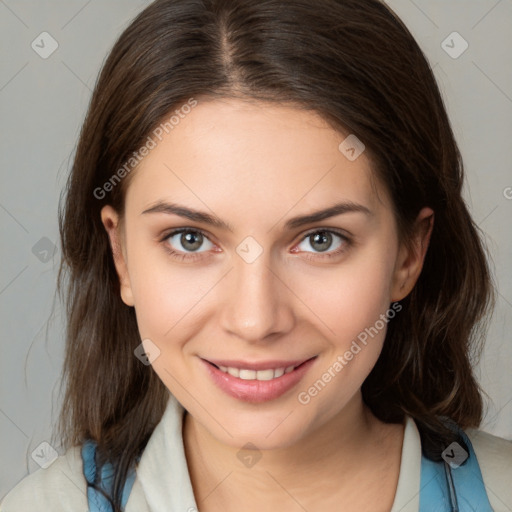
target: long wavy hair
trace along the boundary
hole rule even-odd
[[[462,197],[463,163],[430,65],[407,28],[383,1],[372,0],[157,0],[144,9],[121,34],[102,66],[80,134],[69,179],[58,212],[63,257],[57,284],[67,310],[67,335],[63,382],[66,386],[58,432],[65,447],[81,444],[85,439],[95,439],[100,460],[109,460],[117,467],[112,498],[114,511],[121,511],[120,498],[127,471],[141,453],[164,411],[169,392],[153,370],[134,357],[134,349],[141,343],[134,310],[123,303],[108,238],[100,218],[100,209],[110,203],[122,216],[124,195],[131,175],[112,188],[104,186],[163,120],[192,97],[199,101],[231,97],[290,104],[318,113],[339,133],[353,133],[365,143],[375,173],[390,193],[401,240],[408,243],[418,211],[426,205],[434,209],[436,218],[424,266],[414,290],[401,302],[402,311],[390,322],[381,356],[362,387],[364,400],[378,418],[386,422],[399,422],[408,414],[417,422],[425,455],[435,460],[454,437],[446,419],[464,428],[479,426],[483,412],[482,394],[472,369],[479,356],[494,298],[492,281],[480,233]]]

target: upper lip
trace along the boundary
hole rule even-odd
[[[217,366],[229,367],[241,369],[247,369],[256,371],[269,369],[286,368],[292,366],[296,367],[312,358],[313,357],[306,358],[295,360],[271,360],[254,362],[239,360],[229,360],[203,359]]]

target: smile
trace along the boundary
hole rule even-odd
[[[242,361],[216,361],[201,359],[204,366],[213,382],[223,391],[230,396],[247,402],[258,403],[278,398],[298,384],[314,362],[316,356],[311,358],[293,361],[271,361],[255,363],[250,363]]]

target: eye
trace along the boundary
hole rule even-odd
[[[215,246],[203,232],[199,230],[190,228],[179,228],[163,236],[162,241],[166,250],[173,258],[180,260],[192,260],[203,257],[199,253],[207,252]],[[337,231],[330,229],[318,229],[305,235],[301,241],[297,246],[298,250],[294,248],[291,252],[304,252],[309,253],[307,246],[313,249],[314,253],[306,255],[306,259],[319,259],[336,257],[347,250],[351,244],[351,240],[345,235]],[[332,249],[333,242],[338,239],[334,249]],[[209,246],[204,247],[205,241]],[[203,247],[204,250],[198,250]]]
[[[311,252],[307,250],[308,246],[313,249],[320,258],[326,257],[328,258],[336,256],[344,252],[350,246],[350,239],[346,236],[336,231],[323,229],[318,229],[305,235],[301,242],[297,247],[302,251]],[[333,242],[336,242],[336,239],[338,239],[336,244],[333,249]],[[312,256],[307,256],[308,260],[312,258]]]
[[[206,236],[202,231],[189,228],[180,228],[166,235],[162,240],[169,253],[179,259],[187,259],[195,256],[191,253],[205,252],[212,249],[214,245]],[[204,251],[199,250],[204,244],[205,241],[211,245],[206,247]]]

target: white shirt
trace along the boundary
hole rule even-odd
[[[184,409],[171,394],[161,421],[156,427],[148,442],[138,465],[135,481],[126,506],[126,512],[197,512],[198,508],[195,499],[186,461],[182,433]],[[0,512],[84,512],[88,510],[85,479],[82,470],[81,447],[77,446],[69,449],[46,469],[39,469],[27,476],[15,486],[0,503]],[[512,442],[477,430],[467,430],[467,434],[471,441],[478,460],[491,506],[495,512],[512,512]],[[420,436],[412,417],[406,418],[399,477],[392,512],[419,512],[421,454]]]

